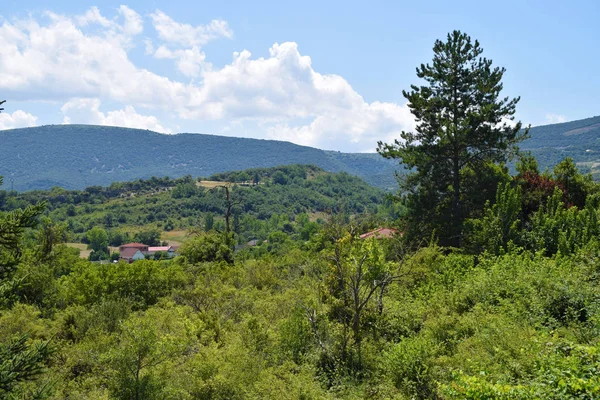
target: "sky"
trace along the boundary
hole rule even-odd
[[[282,140],[324,149],[351,152],[375,151],[378,141],[390,142],[402,131],[414,129],[414,121],[401,92],[420,82],[414,68],[433,59],[432,44],[457,28],[480,42],[486,57],[505,69],[503,96],[520,96],[516,118],[534,126],[600,116],[600,1],[587,1],[391,1],[199,1],[173,1],[3,0],[0,10],[0,98],[7,100],[0,118],[0,130],[49,124],[98,124],[146,129],[171,134],[186,132]]]

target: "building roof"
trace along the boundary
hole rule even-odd
[[[361,239],[365,239],[367,238],[374,237],[378,239],[383,238],[390,238],[398,234],[402,234],[399,230],[392,228],[378,228],[378,229],[371,231],[361,235],[360,236]]]
[[[132,259],[137,252],[140,251],[139,248],[130,247],[123,249],[120,253],[120,258],[125,259]]]
[[[134,243],[136,242],[132,243],[123,244],[119,247],[124,248],[144,248],[148,247],[147,245],[140,243]]]
[[[156,252],[160,251],[163,252],[167,252],[174,249],[173,248],[172,246],[154,246],[152,247],[148,247],[148,252]]]

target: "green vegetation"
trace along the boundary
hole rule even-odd
[[[566,184],[563,167],[550,175],[537,175],[526,169],[501,186],[495,201],[487,204],[480,218],[467,219],[464,246],[453,251],[431,244],[414,251],[404,238],[360,240],[357,236],[375,225],[363,216],[338,216],[304,231],[311,222],[306,214],[298,214],[288,233],[283,224],[269,233],[266,242],[234,252],[223,233],[213,231],[189,236],[176,259],[98,264],[79,258],[77,250],[54,243],[46,256],[39,249],[43,226],[24,232],[13,276],[18,281],[0,312],[0,337],[6,348],[30,355],[23,345],[36,346],[49,342],[54,353],[42,353],[29,361],[38,369],[8,390],[31,394],[35,387],[45,388],[38,398],[142,399],[199,398],[447,398],[596,398],[600,392],[597,373],[600,351],[598,265],[600,258],[597,184],[578,173],[567,180],[582,183],[587,205],[581,209],[568,203],[560,188]],[[537,209],[530,209],[532,193],[541,197]]]
[[[0,398],[23,399],[581,399],[600,398],[600,186],[589,174],[581,173],[571,157],[561,161],[551,170],[541,171],[533,155],[520,152],[513,175],[503,162],[518,130],[497,131],[494,123],[484,124],[483,133],[507,141],[500,145],[484,138],[487,148],[462,143],[463,156],[477,154],[482,162],[431,176],[430,154],[446,154],[449,141],[469,138],[469,130],[454,131],[453,137],[432,137],[426,150],[422,140],[385,148],[412,166],[413,191],[394,198],[346,173],[331,174],[315,166],[297,165],[218,173],[206,179],[154,178],[71,191],[56,187],[45,191],[0,191]],[[178,257],[160,255],[131,263],[104,261],[111,247],[133,240],[155,245],[163,241],[182,242]],[[465,112],[495,107],[502,71],[495,70],[492,85],[477,85],[492,103]],[[386,237],[360,235],[381,226],[396,226],[400,233]],[[411,107],[418,115],[427,101],[411,91]],[[465,36],[457,32],[435,49],[463,40]],[[410,195],[429,196],[440,203],[417,202]],[[459,193],[460,219],[456,223],[455,199]],[[414,227],[417,214],[432,218]],[[512,106],[489,119],[512,114]],[[427,110],[431,119],[445,108]],[[473,65],[489,72],[489,62]],[[446,75],[431,76],[433,85]],[[83,241],[75,249],[66,241]],[[89,260],[79,255],[88,246]]]

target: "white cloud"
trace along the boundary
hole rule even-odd
[[[211,64],[206,61],[206,55],[195,46],[190,49],[180,50],[171,50],[164,46],[160,46],[154,53],[154,57],[161,59],[175,59],[178,70],[185,76],[195,78],[200,76],[205,71],[211,69]]]
[[[129,37],[140,34],[143,30],[143,21],[141,16],[137,12],[122,4],[117,11],[119,15],[123,17],[123,23],[119,24],[116,18],[112,20],[110,20],[103,16],[98,8],[94,6],[87,10],[85,14],[76,16],[73,19],[78,26],[82,27],[97,24],[105,28],[108,28],[111,35],[120,34]],[[50,13],[51,18],[55,20],[65,19],[64,18],[55,14]]]
[[[187,24],[178,23],[161,11],[158,10],[150,15],[151,19],[160,39],[168,43],[185,47],[202,46],[211,41],[220,37],[231,38],[233,34],[226,21],[220,20],[213,20],[207,25],[202,25],[194,26]]]
[[[0,90],[6,98],[68,102],[63,108],[70,120],[74,120],[76,112],[87,110],[87,122],[143,127],[149,129],[167,131],[154,117],[139,115],[133,107],[165,110],[182,119],[211,122],[211,127],[220,122],[226,134],[280,139],[323,148],[351,151],[374,150],[377,140],[387,141],[398,137],[399,131],[413,128],[414,121],[406,106],[389,102],[367,102],[341,75],[321,74],[313,69],[311,57],[301,54],[295,42],[276,43],[270,48],[268,57],[253,58],[249,51],[236,52],[231,63],[214,69],[200,47],[209,41],[221,37],[233,37],[226,21],[215,20],[204,27],[178,23],[159,10],[150,16],[158,34],[158,47],[148,38],[135,38],[143,30],[143,21],[135,11],[121,6],[116,17],[108,20],[94,7],[82,16],[69,17],[53,15],[44,24],[34,19],[0,23]],[[160,75],[135,64],[129,57],[130,48],[137,43],[144,46],[146,52],[158,58],[175,60],[177,70],[188,78],[201,78],[188,83],[182,83],[168,76]],[[130,106],[104,114],[98,109],[101,99]],[[236,131],[236,121],[244,123],[245,131]],[[87,103],[73,103],[72,98],[87,98]],[[88,99],[98,99],[98,104]]]
[[[186,77],[197,78],[201,76],[204,71],[208,70],[212,67],[210,63],[206,62],[206,55],[200,49],[202,46],[211,41],[220,38],[232,38],[233,34],[226,21],[220,20],[213,20],[207,25],[202,25],[194,26],[187,24],[178,23],[161,11],[159,9],[150,15],[155,29],[159,37],[164,43],[154,52],[154,56],[159,59],[171,59],[176,60],[177,69]],[[153,47],[146,43],[146,52],[151,54]]]
[[[566,122],[566,117],[563,115],[549,113],[545,115],[546,119],[546,122],[550,124],[553,124]]]
[[[133,106],[128,105],[124,109],[111,111],[104,113],[100,110],[100,100],[93,98],[75,98],[64,104],[61,108],[64,118],[63,123],[68,124],[75,123],[125,127],[150,130],[163,133],[171,133],[171,131],[160,124],[158,120],[155,116],[147,116],[138,114]]]
[[[105,27],[109,27],[112,25],[111,21],[106,18],[102,16],[98,8],[94,6],[88,10],[85,14],[75,17],[75,20],[79,26],[86,26],[92,24],[98,24]]]
[[[267,128],[269,138],[290,141],[300,144],[329,149],[338,149],[341,143],[345,143],[347,151],[364,152],[374,151],[377,141],[391,142],[399,137],[401,130],[410,130],[415,126],[409,109],[406,105],[400,106],[394,104],[376,102],[371,104],[365,104],[357,109],[316,117],[310,124],[292,126],[288,123],[275,124]]]
[[[132,36],[140,34],[143,30],[143,21],[141,16],[137,12],[124,5],[120,5],[119,12],[123,18],[124,22],[121,28],[124,33],[128,35]]]
[[[188,107],[188,118],[249,119],[257,122],[267,131],[267,137],[308,145],[329,148],[342,148],[355,151],[374,150],[377,140],[387,140],[397,137],[402,129],[411,129],[414,125],[414,120],[407,107],[391,103],[376,102],[368,103],[356,92],[346,80],[337,75],[323,75],[313,70],[310,57],[301,55],[295,42],[272,45],[269,58],[251,59],[251,54],[246,51],[234,55],[234,61],[222,69],[206,72],[202,89],[193,106]]]
[[[4,96],[14,99],[45,100],[64,100],[74,97],[100,97],[137,105],[148,105],[181,103],[185,101],[181,96],[189,96],[192,90],[184,85],[134,65],[128,56],[130,38],[121,34],[112,34],[115,30],[114,25],[99,32],[86,32],[70,18],[53,15],[49,23],[42,25],[35,20],[19,21],[12,23],[5,21],[0,27],[0,86]],[[122,25],[118,25],[118,32],[136,32],[134,18],[130,14]]]
[[[9,113],[0,113],[0,130],[19,128],[26,127],[35,126],[37,122],[37,117],[29,113],[27,113],[21,110],[17,110],[11,114]]]
[[[144,39],[145,53],[147,55],[152,55],[154,52],[154,46],[152,40],[148,39]]]

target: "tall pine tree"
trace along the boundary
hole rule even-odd
[[[526,137],[526,131],[521,131],[521,123],[512,123],[519,98],[499,98],[503,87],[501,81],[506,69],[492,66],[492,61],[481,56],[483,50],[478,41],[472,42],[469,36],[458,31],[448,34],[446,42],[437,40],[433,48],[434,54],[432,64],[422,65],[417,68],[417,76],[426,82],[423,86],[411,85],[411,91],[402,91],[417,124],[414,132],[401,132],[401,139],[389,144],[378,142],[378,152],[385,157],[399,159],[410,171],[401,183],[403,197],[409,209],[407,230],[421,237],[435,234],[442,244],[460,247],[463,222],[473,207],[473,201],[464,202],[468,192],[473,193],[473,187],[469,187],[470,177],[475,177],[473,185],[490,185],[476,190],[490,193],[486,196],[479,195],[482,209],[487,197],[493,199],[501,171],[497,165],[503,165],[511,154],[517,150],[516,145]]]

